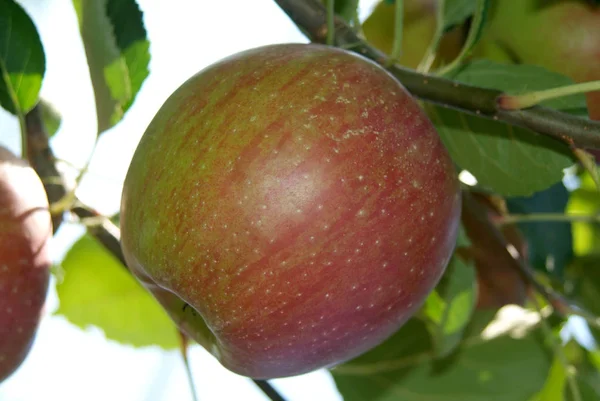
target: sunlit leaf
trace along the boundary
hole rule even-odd
[[[176,348],[179,344],[176,328],[166,313],[150,294],[141,286],[118,260],[90,236],[86,235],[74,244],[62,261],[63,280],[57,284],[57,289],[60,305],[56,313],[63,315],[72,323],[82,328],[96,326],[103,330],[107,338],[126,344],[137,346],[157,345],[166,348]]]
[[[84,46],[95,96],[98,125],[98,133],[102,133],[120,121],[133,102],[148,74],[148,66],[150,58],[149,43],[143,21],[143,16],[135,0],[72,0],[78,17],[80,31]]]
[[[23,8],[12,0],[0,0],[0,106],[12,113],[18,115],[24,115],[36,105],[43,78],[45,73],[45,56],[43,47],[35,25]]]

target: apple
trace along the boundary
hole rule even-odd
[[[492,2],[488,25],[485,30],[481,43],[476,53],[480,56],[496,60],[532,64],[538,65],[567,76],[577,82],[600,80],[600,6],[588,0],[556,1],[524,0],[504,0]],[[600,119],[600,91],[586,93],[590,119]]]
[[[402,53],[398,63],[410,68],[416,69],[433,39],[435,34],[437,25],[436,18],[438,0],[404,0],[404,11],[402,46]],[[389,55],[392,51],[395,27],[395,5],[382,1],[375,6],[372,12],[363,23],[362,28],[365,38],[372,45]],[[445,34],[439,46],[437,59],[434,65],[446,64],[453,60],[460,52],[464,39],[463,28],[459,27]]]
[[[48,247],[52,232],[52,227],[47,198],[41,181],[33,169],[24,161],[0,145],[0,383],[12,374],[22,363],[28,355],[36,335],[49,284],[49,268],[51,264]]]
[[[121,245],[129,268],[165,308],[181,330],[212,353],[228,370],[258,379],[292,376],[335,365],[367,351],[394,333],[420,306],[439,280],[454,249],[460,215],[460,191],[455,169],[430,120],[404,87],[380,66],[354,53],[322,45],[289,43],[256,48],[229,56],[192,76],[166,100],[147,128],[133,156],[124,183],[121,207]]]

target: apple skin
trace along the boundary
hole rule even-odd
[[[46,193],[38,176],[28,164],[0,145],[0,383],[10,376],[22,363],[28,355],[36,335],[48,288],[51,261],[49,254],[49,240],[52,235],[52,226]]]
[[[567,76],[577,82],[600,80],[600,7],[584,0],[564,1],[518,0],[497,0],[492,3],[489,20],[476,55],[500,61],[517,62],[538,65]],[[586,94],[590,118],[600,120],[600,90]]]
[[[362,353],[385,340],[415,313],[439,280],[454,249],[460,215],[460,190],[454,167],[430,120],[401,84],[375,63],[347,51],[315,44],[286,44],[261,47],[238,53],[207,67],[184,83],[166,101],[151,122],[136,149],[125,180],[121,208],[121,244],[129,268],[167,310],[180,329],[211,352],[227,368],[241,375],[262,379],[292,376],[335,365]]]
[[[398,61],[402,65],[414,69],[418,66],[433,38],[436,31],[436,16],[438,0],[404,0],[404,13],[402,47],[402,53]],[[370,44],[389,55],[392,51],[395,26],[395,5],[382,1],[375,6],[372,12],[362,25],[363,34]],[[436,60],[434,66],[450,63],[460,52],[464,39],[463,29],[459,27],[445,34],[440,43]]]

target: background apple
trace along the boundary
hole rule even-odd
[[[400,64],[414,69],[418,66],[433,38],[436,31],[436,10],[439,0],[404,0],[404,13],[402,47],[402,54],[399,60]],[[362,26],[364,36],[371,44],[387,54],[391,54],[394,35],[395,11],[395,4],[382,1],[376,5],[371,14],[364,22]],[[459,27],[445,34],[440,44],[437,57],[434,65],[446,64],[455,58],[460,52],[464,39],[463,27]]]
[[[600,80],[600,6],[589,0],[553,1],[527,0],[497,0],[492,2],[488,24],[476,53],[478,55],[500,61],[535,64],[568,76],[577,82]],[[600,91],[587,93],[588,110],[592,119],[600,119]]]
[[[50,257],[48,251],[48,241],[52,234],[52,227],[46,194],[39,178],[34,171],[25,161],[17,157],[5,148],[0,147],[0,383],[13,373],[21,364],[28,354],[34,339],[45,300],[49,282]]]
[[[454,249],[460,212],[460,191],[454,167],[431,122],[410,94],[380,66],[352,53],[320,45],[287,44],[266,46],[233,55],[197,73],[172,94],[153,119],[136,150],[125,179],[121,210],[122,247],[129,267],[165,307],[181,329],[213,353],[224,366],[240,374],[256,378],[281,377],[300,374],[347,360],[379,344],[415,313],[441,276]]]

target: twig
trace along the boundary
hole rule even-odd
[[[497,105],[498,96],[503,95],[501,91],[476,87],[439,77],[420,73],[393,63],[388,69],[413,95],[425,101],[445,107],[531,129],[536,132],[564,142],[571,146],[586,148],[600,148],[600,122],[578,117],[545,107],[537,106],[521,110],[504,110]],[[321,43],[326,42],[326,11],[319,0],[274,0],[280,7],[311,41]],[[344,20],[336,18],[335,45],[358,53],[384,66],[388,57],[362,40]]]
[[[497,218],[496,224],[499,226],[503,226],[508,224],[519,223],[546,222],[577,222],[600,223],[600,214],[595,215],[579,214],[549,213],[532,213],[530,214],[508,214]]]
[[[54,156],[49,144],[49,139],[43,123],[41,111],[41,104],[38,103],[32,110],[25,115],[25,125],[26,135],[22,135],[27,143],[27,158],[30,164],[41,178],[50,204],[57,202],[64,198],[69,191],[63,178],[56,167]],[[63,211],[52,213],[53,232],[56,232],[61,224],[63,219]]]

